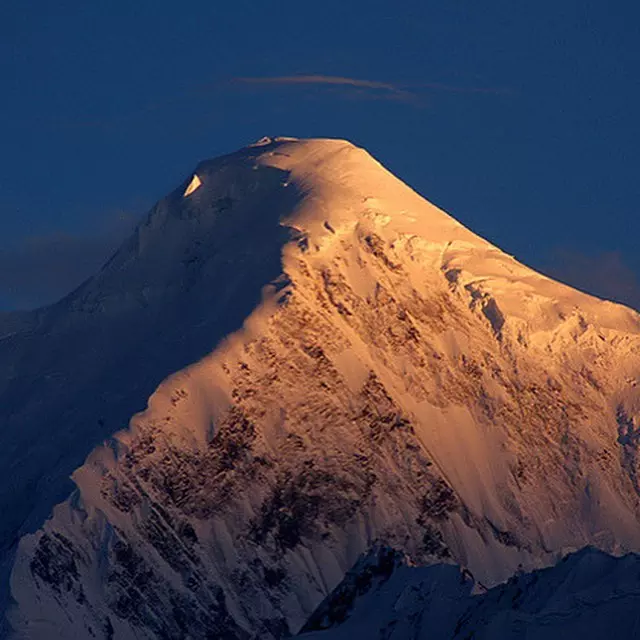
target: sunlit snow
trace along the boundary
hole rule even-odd
[[[640,316],[628,308],[588,296],[533,272],[415,193],[363,150],[343,140],[265,140],[231,155],[199,164],[184,197],[207,184],[193,201],[171,196],[159,202],[102,271],[55,307],[0,319],[0,358],[0,423],[5,441],[0,453],[0,578],[17,546],[12,582],[12,622],[34,640],[90,636],[89,630],[108,628],[115,638],[201,637],[224,622],[226,637],[276,637],[263,626],[277,619],[293,633],[376,538],[423,562],[455,561],[488,586],[508,577],[521,565],[526,570],[554,563],[565,551],[591,544],[611,552],[640,551],[639,459],[640,369]],[[94,446],[98,446],[73,476],[78,492],[48,515],[68,494],[67,477]]]
[[[197,174],[194,174],[193,178],[184,193],[182,197],[187,197],[196,191],[202,184],[201,180]]]

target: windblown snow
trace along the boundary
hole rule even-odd
[[[625,307],[588,296],[531,271],[413,192],[362,149],[340,140],[265,139],[236,153],[199,164],[191,179],[158,204],[101,272],[56,306],[16,318],[0,316],[1,411],[4,445],[0,453],[1,548],[7,567],[13,558],[10,618],[18,638],[280,638],[297,631],[358,558],[375,543],[388,544],[418,563],[451,562],[464,566],[487,587],[508,578],[520,564],[527,570],[551,564],[568,552],[590,544],[615,554],[640,550],[638,451],[640,410],[640,316]],[[75,492],[46,516],[69,492],[65,477],[74,469]]]

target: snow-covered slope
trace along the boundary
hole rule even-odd
[[[402,555],[387,548],[374,550],[362,558],[307,622],[300,637],[306,640],[350,640],[354,638],[383,638],[387,640],[459,640],[470,638],[481,640],[563,640],[567,638],[586,640],[601,640],[605,638],[636,638],[640,632],[640,558],[633,553],[617,559],[591,547],[567,556],[555,566],[527,574],[519,572],[506,583],[487,590],[474,583],[472,575],[454,565],[413,566]]]
[[[7,431],[28,474],[14,473],[22,490],[52,486],[23,517],[33,524],[63,488],[58,479],[95,439],[127,425],[123,417],[157,375],[193,363],[165,380],[150,399],[148,407],[108,444],[97,448],[74,476],[78,492],[58,507],[43,529],[22,539],[12,577],[13,623],[25,637],[197,638],[224,632],[228,638],[277,637],[296,630],[372,541],[381,540],[421,561],[450,559],[469,568],[487,586],[508,577],[520,563],[526,568],[549,564],[565,551],[592,544],[614,552],[640,549],[637,448],[640,413],[640,316],[622,306],[592,298],[535,273],[468,230],[408,188],[363,151],[344,141],[277,139],[201,165],[179,189],[157,205],[132,238],[94,279],[15,336],[13,386],[20,404]],[[64,363],[65,379],[39,393],[35,381],[25,385],[24,361],[31,381],[44,366],[36,357]],[[212,350],[218,340],[245,320],[244,328]],[[29,431],[17,437],[22,416],[28,416]],[[96,407],[112,416],[96,425]],[[20,533],[20,518],[6,529]],[[55,430],[45,418],[56,415]]]
[[[209,353],[223,336],[239,328],[260,300],[262,287],[281,273],[281,247],[290,235],[279,224],[279,215],[291,210],[298,197],[294,189],[281,189],[287,173],[276,168],[256,165],[251,159],[262,151],[256,148],[204,163],[196,168],[207,183],[189,198],[183,198],[187,181],[155,206],[128,241],[97,275],[56,305],[32,312],[0,314],[0,589],[0,612],[3,608],[8,580],[7,567],[20,536],[39,527],[56,503],[66,498],[74,487],[68,478],[94,447],[127,424],[134,413],[143,409],[157,385],[167,376]]]

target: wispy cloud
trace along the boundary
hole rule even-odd
[[[404,100],[419,103],[422,93],[436,92],[483,94],[492,94],[497,95],[510,93],[509,89],[483,86],[469,86],[430,82],[394,83],[373,80],[316,74],[303,75],[272,76],[264,77],[239,77],[232,79],[233,83],[252,85],[276,86],[281,85],[308,85],[341,87],[368,91],[373,98]]]
[[[132,110],[96,118],[78,118],[65,122],[57,122],[56,125],[66,128],[111,128],[115,129],[133,125],[135,121],[146,119],[155,112],[163,113],[170,109],[205,101],[211,102],[212,98],[223,96],[235,87],[243,86],[255,89],[266,89],[280,87],[298,87],[302,89],[316,87],[324,88],[328,93],[348,99],[393,101],[407,104],[420,108],[429,105],[429,96],[435,93],[507,95],[513,92],[509,89],[486,86],[469,86],[432,82],[414,82],[396,83],[365,79],[319,74],[302,74],[298,75],[235,77],[211,82],[191,85],[173,91],[171,95],[146,104]]]
[[[129,214],[119,213],[110,217],[98,228],[82,234],[58,233],[29,237],[0,252],[0,302],[7,308],[33,308],[56,301],[94,274],[118,247],[122,240],[133,228],[135,217]]]
[[[313,75],[298,75],[263,77],[242,77],[234,78],[231,82],[249,85],[319,85],[367,90],[379,98],[387,98],[412,100],[418,97],[413,93],[400,86],[391,83],[339,76]]]
[[[314,84],[345,85],[375,89],[382,89],[394,92],[403,91],[394,85],[389,83],[359,79],[337,76],[315,75],[294,75],[292,76],[258,77],[241,77],[234,79],[237,81],[252,84]]]

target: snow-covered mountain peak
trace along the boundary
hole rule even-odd
[[[419,196],[361,149],[345,141],[274,139],[199,164],[175,190],[159,202],[101,271],[56,306],[13,321],[0,345],[0,413],[5,447],[0,448],[0,503],[8,516],[0,521],[0,549],[8,561],[20,540],[13,572],[14,623],[46,639],[96,634],[111,638],[213,637],[278,638],[297,630],[362,552],[378,541],[420,562],[456,561],[487,585],[505,578],[520,564],[528,568],[552,562],[565,551],[593,543],[609,551],[640,550],[640,384],[640,325],[638,313],[581,293],[535,273]],[[68,475],[75,469],[76,492],[42,525],[53,504],[69,496]]]
[[[429,228],[431,240],[436,241],[441,237],[448,240],[457,239],[485,246],[487,243],[464,229],[446,214],[429,204],[389,172],[364,150],[345,140],[329,139],[301,139],[277,137],[264,139],[234,153],[198,164],[189,183],[177,190],[183,197],[197,175],[199,193],[197,197],[194,190],[180,208],[189,210],[199,203],[218,198],[233,198],[234,193],[263,192],[281,188],[297,191],[300,196],[300,206],[289,212],[284,212],[281,222],[306,231],[324,233],[320,231],[326,225],[354,224],[366,217],[376,218],[385,225],[394,219],[399,229],[423,233]]]
[[[475,291],[478,299],[498,295],[508,316],[545,332],[553,330],[574,314],[582,322],[635,331],[640,326],[637,314],[621,306],[602,302],[535,273],[472,232],[396,178],[364,150],[345,140],[280,138],[267,138],[231,154],[199,163],[189,177],[173,192],[159,202],[98,276],[77,291],[74,306],[92,309],[149,300],[184,287],[185,273],[194,263],[207,263],[212,251],[232,262],[235,255],[255,250],[256,243],[287,254],[285,246],[303,246],[328,258],[334,249],[339,251],[345,237],[378,238],[422,268],[426,264],[445,276],[451,286]]]
[[[491,250],[491,246],[422,198],[385,169],[365,151],[344,140],[274,138],[225,156],[201,162],[180,186],[156,204],[130,237],[101,271],[71,296],[70,305],[78,311],[119,313],[123,306],[147,305],[153,300],[192,286],[192,274],[196,270],[205,275],[212,256],[229,264],[245,253],[284,251],[285,245],[304,246],[312,253],[339,248],[343,234],[374,238],[381,235],[417,246],[425,243],[438,250],[446,245]]]
[[[434,242],[446,235],[447,240],[459,239],[486,245],[484,241],[469,232],[443,212],[429,204],[389,172],[366,151],[345,140],[323,139],[299,140],[284,138],[277,138],[260,150],[264,152],[255,158],[256,164],[282,169],[291,175],[286,185],[297,187],[304,196],[302,204],[284,221],[308,232],[322,234],[328,224],[335,228],[354,225],[367,219],[374,220],[384,226],[392,224],[400,231],[428,234]]]

